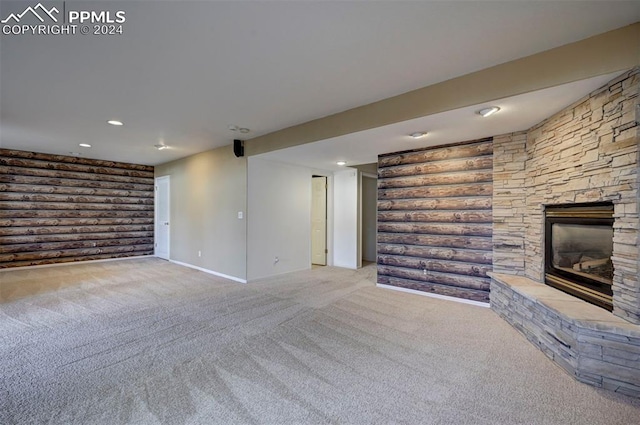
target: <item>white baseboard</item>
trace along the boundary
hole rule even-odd
[[[197,266],[190,264],[170,259],[169,262],[186,267],[198,270],[208,274],[214,275],[220,277],[241,283],[247,283],[247,280],[217,272]]]
[[[152,258],[156,257],[153,255],[144,255],[140,256],[133,256],[129,257],[113,258],[90,260],[71,261],[67,262],[47,264],[27,266],[23,266],[4,268],[0,269],[0,273],[3,272],[21,270],[38,269],[40,268],[55,267],[77,265],[83,265],[85,264],[96,263],[118,261],[132,260],[137,259]]]
[[[309,270],[313,269],[312,268],[311,264],[309,267],[285,271],[277,272],[279,273],[271,274],[257,277],[253,277],[249,280],[252,282],[259,281],[259,280],[273,278],[278,276],[287,275],[285,274],[300,272]],[[322,266],[320,267],[324,267],[326,266]]]
[[[399,291],[428,297],[452,301],[460,303],[473,305],[481,307],[490,308],[490,304],[488,303],[478,301],[470,300],[449,296],[437,294],[429,293],[412,289],[383,284],[376,284],[377,287]]]

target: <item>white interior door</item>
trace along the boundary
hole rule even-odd
[[[170,176],[163,176],[155,179],[155,256],[168,260],[170,257]]]
[[[327,177],[312,177],[312,224],[311,228],[312,232],[311,238],[312,252],[312,264],[321,265],[326,265],[327,253],[327,236],[326,232],[327,224]]]

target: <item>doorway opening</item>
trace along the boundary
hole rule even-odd
[[[366,173],[362,173],[361,184],[361,267],[362,266],[377,262],[377,176]]]
[[[325,266],[327,262],[327,176],[322,176],[312,175],[312,197],[311,220],[311,259],[312,266]]]

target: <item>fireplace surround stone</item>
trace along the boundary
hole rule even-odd
[[[580,381],[588,384],[640,398],[640,327],[617,317],[605,310],[546,285],[525,277],[496,273],[491,273],[491,308],[523,334],[528,340],[539,348],[552,360],[568,373]]]
[[[637,339],[640,335],[640,250],[638,231],[640,226],[639,203],[640,67],[624,73],[606,85],[528,130],[494,137],[493,206],[493,275],[490,295],[492,308],[523,333],[568,372],[584,382],[640,397],[640,377],[636,368],[629,378],[628,364],[640,364]],[[614,204],[613,285],[613,314],[544,284],[544,209],[551,205],[608,201]],[[603,361],[598,355],[607,356],[613,352],[620,356],[617,361]],[[588,344],[588,341],[611,341],[611,346]],[[595,321],[583,316],[583,312],[592,313]],[[557,302],[556,296],[566,300],[571,301]],[[574,316],[580,302],[580,314]]]

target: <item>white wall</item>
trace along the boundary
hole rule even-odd
[[[231,146],[225,146],[164,164],[155,167],[155,177],[170,176],[170,259],[242,281],[246,279],[246,223],[244,219],[238,219],[237,212],[246,210],[246,172],[247,162],[245,158],[235,158]]]
[[[270,161],[250,156],[248,160],[247,239],[247,280],[251,280],[299,270],[311,268],[311,197],[312,171],[308,168]],[[275,261],[276,256],[279,261]]]
[[[334,174],[334,245],[333,249],[334,255],[334,265],[336,266],[354,269],[358,268],[359,259],[358,234],[358,171],[354,169],[348,169]]]
[[[357,269],[358,251],[358,170],[350,169],[337,173],[335,178],[332,172],[285,164],[257,158],[235,158],[228,146],[155,167],[157,176],[171,175],[171,260],[195,266],[240,280],[249,280],[311,268],[311,187],[312,175],[324,175],[328,177],[327,207],[327,243],[328,251],[327,264]],[[244,214],[243,219],[238,219],[237,214],[241,210]],[[273,263],[276,256],[280,262]]]

